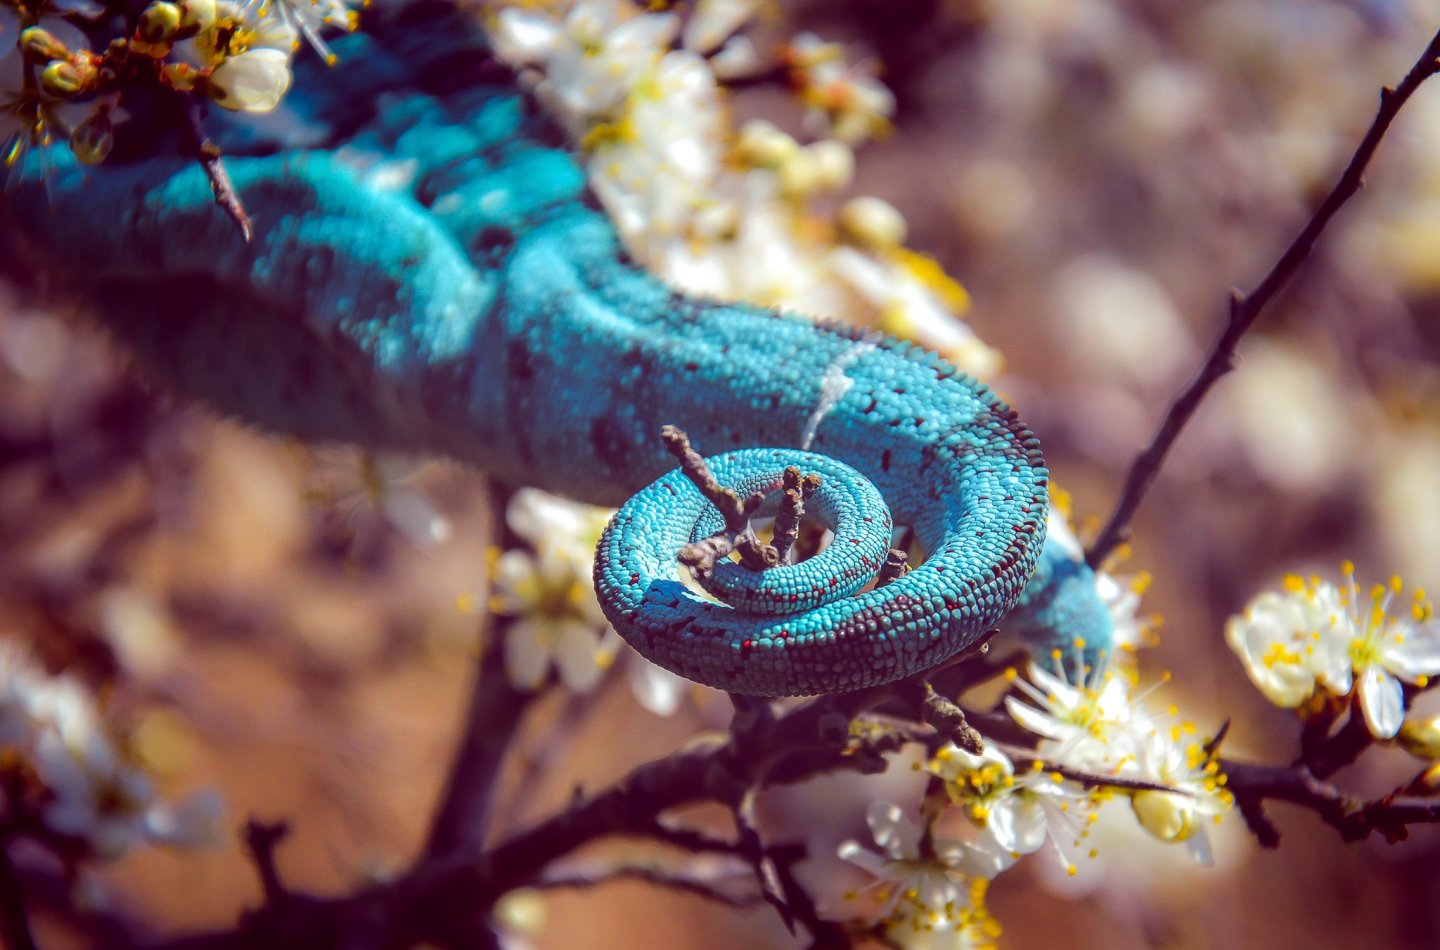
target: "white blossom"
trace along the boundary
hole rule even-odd
[[[880,904],[879,925],[887,939],[906,948],[991,946],[1000,929],[982,905],[987,881],[966,878],[956,870],[969,850],[961,842],[931,838],[922,850],[923,832],[894,804],[881,801],[870,804],[866,816],[878,852],[851,839],[841,843],[837,855],[862,868],[877,879],[864,890],[875,892]]]
[[[978,838],[968,842],[970,851],[960,868],[971,874],[990,878],[1014,864],[1019,857],[1037,850],[1050,839],[1063,865],[1074,874],[1074,863],[1059,845],[1062,838],[1073,839],[1076,846],[1086,834],[1080,812],[1095,805],[1087,794],[1060,780],[1058,776],[1035,771],[1017,776],[1010,758],[991,743],[977,756],[949,743],[940,749],[928,765],[928,770],[943,780],[947,796],[969,823],[979,830]]]
[[[882,256],[873,256],[849,247],[841,247],[832,252],[834,273],[880,313],[879,327],[888,332],[917,341],[948,358],[964,371],[983,377],[992,375],[1000,369],[1000,354],[984,344],[957,315],[969,307],[969,296],[928,257],[897,248]]]
[[[1031,703],[1012,696],[1006,697],[1006,708],[1020,726],[1042,737],[1039,753],[1050,760],[1101,774],[1114,774],[1136,754],[1140,734],[1150,730],[1129,693],[1128,680],[1112,672],[1108,664],[1100,664],[1086,676],[1082,657],[1073,660],[1077,670],[1072,681],[1067,665],[1061,662],[1061,675],[1053,674],[1034,662],[1028,666],[1026,678],[1012,677],[1013,684]]]
[[[115,859],[136,845],[149,842],[185,847],[212,844],[217,840],[221,805],[217,794],[208,791],[172,806],[159,798],[150,775],[131,761],[115,741],[87,689],[78,680],[65,676],[49,677],[36,668],[15,645],[0,642],[0,745],[8,752],[1,769],[20,768],[31,774],[40,794],[33,802],[26,796],[8,802],[13,820],[26,820],[16,809],[35,808],[34,820],[49,833],[73,843],[83,844],[86,855],[101,859]]]
[[[688,49],[703,53],[707,53],[719,47],[753,16],[759,4],[759,0],[698,0],[684,26],[682,37],[683,45]]]
[[[508,628],[504,643],[506,670],[511,681],[517,688],[533,690],[542,684],[553,665],[567,689],[583,693],[595,689],[604,671],[613,664],[618,648],[618,637],[610,628],[597,602],[589,573],[558,548],[546,548],[533,553],[511,549],[498,557],[493,574],[492,610],[515,618]]]
[[[808,107],[805,121],[806,129],[816,134],[828,134],[852,145],[887,131],[895,108],[895,97],[873,74],[872,66],[847,64],[844,48],[838,44],[825,42],[813,34],[801,33],[789,44],[786,57],[791,67],[792,79],[799,86],[802,102]]]
[[[1341,587],[1315,578],[1288,577],[1284,593],[1264,592],[1227,624],[1227,639],[1254,683],[1272,702],[1284,707],[1301,707],[1318,685],[1339,697],[1354,693],[1371,734],[1382,739],[1395,737],[1405,717],[1403,682],[1421,686],[1440,671],[1440,626],[1428,601],[1417,591],[1412,604],[1391,613],[1402,587],[1398,578],[1374,588],[1363,598],[1355,581],[1353,565],[1347,563],[1341,568],[1346,582]]]
[[[248,0],[245,8],[247,13],[258,16],[269,15],[271,10],[278,11],[277,16],[289,28],[300,35],[328,63],[336,62],[336,57],[321,35],[327,28],[351,32],[358,26],[358,15],[354,8],[360,5],[359,0]]]
[[[261,113],[272,111],[290,87],[291,78],[288,53],[268,48],[255,48],[225,59],[211,74],[208,83],[211,97],[216,104],[228,110]]]
[[[588,573],[600,537],[615,510],[573,502],[535,488],[523,488],[516,491],[506,507],[506,522],[511,530],[537,550],[553,550],[573,560]]]
[[[1225,790],[1217,761],[1201,741],[1184,736],[1184,730],[1176,729],[1168,733],[1157,729],[1144,739],[1136,760],[1135,777],[1169,787],[1170,791],[1144,790],[1131,794],[1132,808],[1142,828],[1161,841],[1185,843],[1197,861],[1206,866],[1214,862],[1206,825],[1220,820],[1233,804],[1233,797]]]
[[[674,714],[679,708],[685,697],[695,684],[657,665],[632,649],[627,651],[627,677],[636,700],[643,708],[656,715],[666,717]]]

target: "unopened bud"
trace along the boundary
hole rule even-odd
[[[173,38],[181,26],[182,14],[178,6],[165,0],[158,0],[147,6],[141,15],[137,29],[138,39],[147,44],[160,44],[168,42]]]
[[[897,209],[887,202],[875,197],[866,196],[853,199],[841,207],[837,213],[836,222],[843,237],[847,240],[862,247],[878,250],[896,248],[905,241],[907,230],[905,219]]]
[[[87,85],[85,76],[79,68],[66,60],[52,60],[41,72],[39,82],[42,89],[50,95],[63,98],[73,96],[84,91]]]
[[[186,0],[180,6],[181,16],[177,37],[184,38],[196,35],[209,29],[217,21],[218,13],[216,0]]]
[[[1161,841],[1171,842],[1187,840],[1193,832],[1195,817],[1193,805],[1183,796],[1176,793],[1151,790],[1145,790],[1136,793],[1131,799],[1132,808],[1142,828]]]
[[[82,121],[73,131],[70,138],[70,147],[80,162],[89,165],[95,165],[103,162],[110,152],[114,144],[113,125],[107,113],[102,111],[93,114]]]
[[[781,193],[788,198],[801,199],[809,197],[818,192],[822,186],[822,177],[819,165],[814,156],[807,150],[801,149],[790,156],[779,166],[779,179]]]
[[[746,124],[740,131],[735,150],[736,157],[749,166],[761,168],[778,168],[799,150],[798,144],[792,137],[769,122],[757,120]]]
[[[1440,715],[1426,718],[1406,721],[1402,726],[1397,736],[1397,741],[1409,753],[1419,759],[1429,762],[1440,760]]]
[[[68,58],[71,52],[61,41],[48,31],[39,27],[29,27],[20,34],[20,45],[25,55],[32,61],[41,62]]]
[[[812,157],[818,175],[820,187],[829,191],[837,191],[849,185],[854,174],[854,156],[849,146],[836,140],[824,140],[805,147],[805,151]]]

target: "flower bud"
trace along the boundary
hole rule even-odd
[[[812,157],[819,177],[820,186],[827,191],[837,191],[850,184],[854,171],[854,156],[849,146],[836,140],[824,140],[805,147],[805,151]]]
[[[1398,743],[1409,753],[1419,759],[1429,762],[1440,761],[1440,716],[1434,716],[1422,719],[1405,721],[1397,736]]]
[[[177,38],[188,38],[210,29],[218,18],[217,0],[185,0],[180,7],[181,14]]]
[[[749,166],[761,168],[778,168],[799,150],[799,146],[793,138],[769,122],[758,120],[747,123],[740,131],[735,149],[736,157]]]
[[[261,113],[273,110],[289,87],[291,79],[288,53],[269,48],[256,48],[229,58],[215,68],[208,79],[207,90],[215,104],[230,110]]]
[[[52,60],[41,72],[39,82],[43,91],[52,96],[64,98],[76,95],[84,91],[87,85],[85,76],[79,68],[65,60]]]
[[[69,58],[70,50],[61,41],[48,31],[39,27],[29,27],[20,34],[20,44],[25,56],[36,63]]]
[[[176,34],[182,24],[182,12],[178,6],[165,0],[158,0],[148,5],[141,15],[137,29],[137,36],[143,43],[155,45],[169,42]]]
[[[904,242],[907,232],[906,222],[900,212],[887,202],[875,197],[866,196],[853,199],[841,207],[837,214],[836,223],[845,239],[859,246],[876,250],[893,249]]]
[[[114,144],[113,125],[107,111],[98,111],[82,121],[73,131],[70,138],[70,146],[72,151],[81,162],[88,165],[95,165],[103,162],[110,152]]]
[[[819,164],[808,149],[800,149],[785,159],[779,167],[780,192],[787,198],[798,199],[808,198],[822,189],[822,174]]]
[[[1131,797],[1132,809],[1142,828],[1161,841],[1174,842],[1187,840],[1195,830],[1195,809],[1185,796],[1170,792],[1143,790]]]

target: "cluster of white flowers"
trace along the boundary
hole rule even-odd
[[[1154,688],[1133,694],[1131,677],[1116,672],[1109,664],[1087,670],[1081,657],[1084,644],[1077,643],[1072,664],[1056,653],[1059,676],[1032,662],[1023,678],[1011,671],[1010,678],[1019,694],[1006,697],[1006,708],[1019,725],[1041,737],[1035,752],[1042,760],[1095,776],[1151,783],[1167,790],[1125,791],[1141,826],[1161,841],[1185,843],[1197,860],[1206,865],[1213,861],[1205,821],[1218,822],[1233,804],[1214,752],[1191,722],[1174,722],[1178,710],[1172,707],[1155,716],[1143,703]]]
[[[878,931],[888,943],[914,950],[994,947],[1002,929],[983,904],[989,881],[983,876],[964,877],[971,852],[961,842],[933,837],[929,828],[911,822],[899,807],[884,801],[870,804],[866,816],[877,850],[872,850],[853,840],[840,844],[838,855],[870,873],[876,880],[865,889],[877,900]]]
[[[1422,590],[1415,590],[1407,605],[1402,601],[1403,587],[1398,577],[1371,589],[1368,598],[1361,595],[1352,563],[1342,565],[1343,584],[1337,585],[1317,578],[1286,577],[1284,591],[1261,594],[1227,625],[1226,638],[1257,688],[1274,704],[1308,713],[1325,708],[1326,700],[1355,696],[1371,734],[1380,739],[1396,738],[1406,718],[1404,683],[1423,688],[1440,670],[1440,624]]]
[[[320,34],[329,27],[353,31],[358,21],[350,0],[235,0],[153,0],[139,12],[133,33],[113,36],[100,52],[90,50],[88,37],[68,20],[72,17],[93,21],[99,7],[73,0],[0,0],[0,159],[13,175],[22,170],[29,150],[38,148],[44,163],[46,147],[56,140],[68,141],[76,157],[89,165],[104,161],[113,147],[115,123],[124,117],[118,106],[125,84],[147,69],[168,89],[204,96],[228,110],[262,113],[275,109],[291,85],[291,60],[303,37],[329,63],[336,59]]]
[[[1184,842],[1198,862],[1210,864],[1211,853],[1206,824],[1219,821],[1233,804],[1212,751],[1189,724],[1166,725],[1165,718],[1146,713],[1142,696],[1130,695],[1129,679],[1105,668],[1084,673],[1078,644],[1074,663],[1081,671],[1073,680],[1032,663],[1024,680],[1010,671],[1018,694],[1007,697],[1006,707],[1018,724],[1040,737],[1031,768],[1017,771],[1011,758],[992,744],[976,755],[948,743],[923,767],[942,781],[949,807],[931,802],[922,828],[909,820],[897,804],[874,802],[866,814],[880,854],[853,841],[843,842],[838,854],[899,889],[880,909],[888,938],[901,947],[988,945],[1000,930],[983,909],[983,884],[1049,842],[1070,876],[1079,872],[1072,854],[1081,849],[1092,859],[1099,853],[1085,844],[1106,803],[1126,798],[1140,827],[1161,842]],[[961,929],[978,927],[941,945],[934,941],[935,928]],[[1095,783],[1087,788],[1055,768],[1081,773]],[[1104,785],[1106,779],[1127,781],[1125,786]]]
[[[961,321],[969,296],[933,259],[905,248],[905,219],[877,197],[854,198],[831,214],[821,206],[851,182],[855,146],[886,127],[894,99],[867,69],[849,64],[843,47],[803,35],[775,53],[807,109],[806,131],[822,137],[805,145],[769,122],[755,120],[735,130],[725,105],[723,82],[769,65],[740,31],[760,5],[750,0],[699,0],[685,21],[673,13],[648,13],[631,0],[573,0],[534,9],[525,4],[503,7],[489,23],[499,56],[534,73],[535,92],[586,155],[589,178],[635,257],[668,282],[692,292],[833,317],[920,341],[976,375],[994,374],[1000,358]]]
[[[13,642],[0,641],[0,762],[0,778],[4,784],[3,821],[11,828],[38,829],[33,833],[65,854],[100,859],[114,859],[144,842],[180,847],[198,847],[215,843],[220,836],[221,801],[215,792],[201,792],[173,804],[159,800],[150,775],[131,761],[106,728],[88,690],[68,676],[50,677],[39,670]]]

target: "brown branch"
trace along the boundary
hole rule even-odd
[[[715,560],[738,550],[743,565],[752,570],[763,570],[779,564],[779,552],[772,546],[762,544],[755,535],[749,520],[763,500],[763,495],[756,492],[742,502],[734,491],[719,484],[702,456],[693,449],[685,432],[677,426],[667,425],[661,429],[661,436],[667,448],[676,458],[683,473],[719,511],[726,525],[726,533],[687,546],[680,552],[680,560],[696,571],[697,576],[707,576],[713,569]],[[707,546],[707,541],[718,543]]]
[[[1348,842],[1362,840],[1376,831],[1392,843],[1407,838],[1409,825],[1440,823],[1440,802],[1403,797],[1400,790],[1375,799],[1365,800],[1349,797],[1329,783],[1317,778],[1301,766],[1277,767],[1221,760],[1221,769],[1243,815],[1263,846],[1273,848],[1279,844],[1279,832],[1263,813],[1263,802],[1272,799],[1298,805],[1313,812],[1334,829]]]
[[[0,937],[3,937],[4,946],[18,950],[35,950],[36,944],[30,928],[23,881],[8,851],[8,841],[0,843]]]
[[[684,873],[641,864],[621,864],[590,871],[543,878],[535,886],[541,889],[586,889],[620,881],[631,880],[692,894],[737,909],[747,909],[762,903],[764,899],[758,892],[734,893],[721,889],[721,881],[714,876],[701,875],[693,872]]]
[[[290,832],[289,824],[284,821],[269,823],[251,818],[243,828],[243,836],[246,847],[260,880],[265,906],[278,905],[284,901],[288,893],[279,874],[275,853],[279,845]]]
[[[451,765],[450,773],[434,813],[423,853],[430,860],[480,852],[494,803],[496,778],[519,725],[536,694],[516,689],[510,682],[505,669],[502,639],[509,624],[508,618],[490,618],[491,637],[476,662],[463,733]]]
[[[788,466],[784,472],[784,491],[780,507],[775,519],[773,545],[779,555],[779,564],[790,564],[793,546],[798,536],[805,509],[805,503],[820,485],[820,477],[813,474],[802,476],[798,466]]]
[[[1177,438],[1215,382],[1234,368],[1236,348],[1240,340],[1308,256],[1331,219],[1362,186],[1365,169],[1396,115],[1421,84],[1440,70],[1440,32],[1436,34],[1397,87],[1383,87],[1376,116],[1333,187],[1294,240],[1250,294],[1232,290],[1227,323],[1216,339],[1198,373],[1175,398],[1151,441],[1132,463],[1118,502],[1105,527],[1085,555],[1089,566],[1097,568],[1128,535],[1130,522]]]
[[[221,149],[208,138],[204,129],[200,106],[193,94],[175,93],[180,114],[182,139],[189,154],[199,162],[210,183],[215,202],[231,219],[239,230],[243,240],[248,243],[253,236],[253,223],[234,188],[224,164]]]
[[[882,587],[904,575],[907,571],[908,563],[908,554],[903,550],[896,548],[890,548],[876,579],[876,588]]]
[[[972,755],[981,755],[985,749],[981,735],[966,720],[965,712],[954,702],[937,693],[929,682],[924,682],[918,687],[919,693],[920,718],[935,729],[940,736]]]
[[[463,732],[453,758],[449,774],[434,812],[420,860],[440,860],[479,854],[495,804],[496,782],[506,754],[535,695],[512,686],[504,664],[504,638],[512,620],[486,612],[477,632],[477,654]],[[492,483],[488,486],[490,534],[505,549],[520,542],[508,529],[506,515],[512,493]]]

